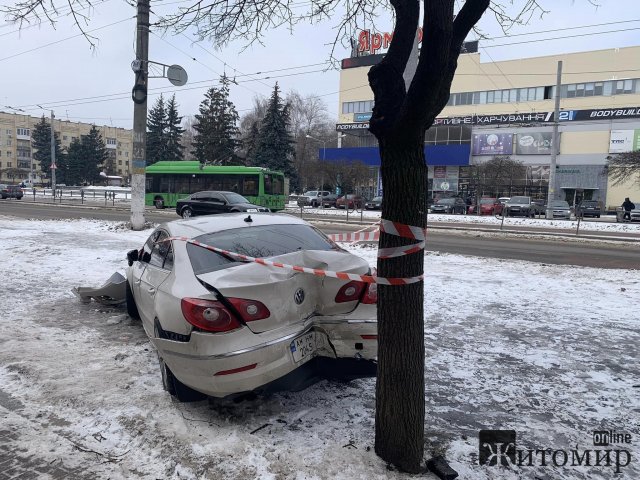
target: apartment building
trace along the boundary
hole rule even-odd
[[[47,184],[51,177],[50,172],[42,172],[39,163],[33,157],[34,150],[31,144],[31,133],[35,125],[41,121],[41,117],[5,112],[0,111],[0,183],[16,183],[29,178],[32,174],[35,184]],[[124,182],[128,184],[131,174],[132,148],[132,130],[114,127],[96,125],[102,136],[109,154],[109,158],[105,166],[105,170],[108,175],[114,175],[123,177]],[[59,119],[54,119],[53,127],[58,136],[63,150],[69,147],[73,140],[89,133],[92,124]],[[49,118],[45,117],[48,123]]]

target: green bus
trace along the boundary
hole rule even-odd
[[[145,201],[146,205],[154,205],[158,208],[175,207],[178,200],[198,191],[206,191],[210,190],[235,192],[247,198],[251,203],[267,207],[273,211],[284,210],[286,201],[285,180],[283,173],[260,167],[230,166],[203,166],[199,161],[160,161],[146,167],[146,188]]]

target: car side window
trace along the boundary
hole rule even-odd
[[[153,250],[157,238],[160,233],[160,231],[154,231],[150,236],[146,242],[143,248],[145,254],[150,255]]]
[[[149,264],[160,268],[164,268],[165,260],[168,254],[171,249],[171,242],[167,241],[162,241],[168,239],[168,234],[163,231],[159,231],[159,234],[156,239],[153,248],[149,262]]]
[[[214,193],[215,194],[211,194],[209,200],[216,203],[226,203],[226,200],[224,199],[222,195]]]

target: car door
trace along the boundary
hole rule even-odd
[[[136,299],[138,309],[143,321],[145,330],[149,333],[153,335],[153,324],[156,316],[155,311],[155,298],[159,287],[167,278],[171,272],[173,264],[173,253],[172,246],[170,241],[162,241],[169,238],[168,232],[159,230],[150,253],[146,267],[141,273],[138,287],[139,291],[139,295]]]
[[[194,215],[205,215],[209,213],[209,207],[208,202],[210,198],[210,192],[200,192],[192,196],[193,201],[191,205]]]
[[[210,197],[208,203],[208,209],[210,214],[216,214],[225,213],[231,210],[225,197],[221,194],[217,192],[211,192]]]

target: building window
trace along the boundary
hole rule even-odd
[[[342,108],[342,114],[357,113],[368,113],[373,111],[374,100],[369,101],[344,102],[343,101]]]
[[[30,130],[25,128],[17,128],[16,131],[18,136],[30,136]]]
[[[122,165],[122,160],[119,160],[118,163],[118,165]]]
[[[128,153],[130,152],[126,151],[125,152],[125,157],[128,157]]]
[[[129,161],[127,161],[129,160],[125,161],[125,165],[128,166],[129,166]]]
[[[115,138],[107,138],[106,141],[106,145],[117,145],[117,142]]]
[[[63,141],[67,141],[68,140],[68,136],[67,135],[63,135]]]
[[[12,157],[12,152],[10,151],[6,151],[6,156],[8,157]]]
[[[17,167],[23,169],[29,169],[30,167],[30,163],[27,161],[20,161],[20,159],[17,163]]]
[[[7,168],[11,168],[12,166],[12,162],[7,162]]]
[[[12,141],[11,139],[7,139],[6,144],[6,146],[12,146]]]

